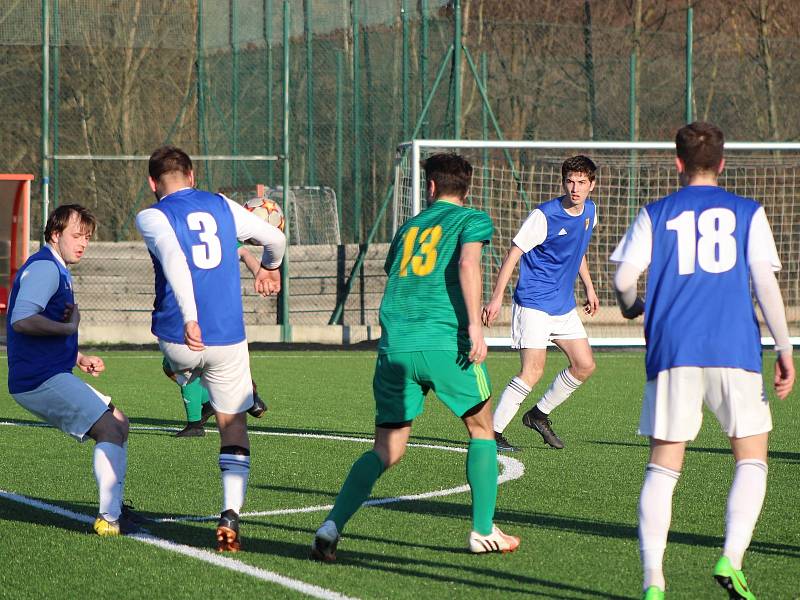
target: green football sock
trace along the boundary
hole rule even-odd
[[[333,508],[325,519],[334,521],[340,533],[345,525],[369,496],[375,483],[383,472],[385,468],[378,454],[370,450],[357,459],[353,465],[337,497]]]
[[[467,456],[467,479],[471,490],[473,518],[473,530],[482,535],[487,535],[492,532],[493,520],[496,505],[498,468],[497,461],[497,448],[495,440],[477,439],[470,439]]]
[[[196,379],[185,386],[181,386],[181,393],[184,403],[188,422],[196,422],[201,420],[202,410],[202,405],[209,401],[209,397],[206,388],[201,385],[200,379]]]

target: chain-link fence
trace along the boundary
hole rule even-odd
[[[407,138],[628,140],[669,140],[687,116],[715,121],[734,140],[795,140],[800,134],[797,64],[800,46],[794,35],[800,17],[786,0],[752,2],[643,0],[506,2],[502,0],[42,0],[36,2],[0,1],[0,67],[4,84],[0,90],[0,171],[35,173],[32,231],[41,230],[42,174],[49,175],[49,204],[79,202],[90,206],[99,216],[98,240],[120,242],[137,240],[132,218],[153,200],[145,181],[145,156],[164,142],[176,144],[195,156],[273,156],[275,160],[195,160],[198,186],[213,190],[255,186],[330,189],[336,200],[336,227],[341,243],[364,243],[374,226],[373,242],[386,242],[391,234],[391,211],[378,218],[394,177],[395,147]],[[361,322],[372,309],[363,298],[359,310],[345,310],[345,318]],[[319,290],[299,277],[291,293],[314,295]],[[322,217],[305,212],[305,222],[334,223],[328,211]],[[331,292],[341,301],[344,274]],[[292,321],[301,324],[308,318],[292,309]]]

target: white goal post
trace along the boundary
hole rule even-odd
[[[592,345],[620,346],[643,345],[644,339],[641,319],[630,323],[620,317],[611,287],[614,268],[607,260],[641,206],[670,193],[680,187],[674,163],[675,142],[517,141],[443,140],[415,140],[398,145],[395,173],[393,231],[424,208],[424,176],[421,165],[425,158],[437,152],[456,152],[466,157],[474,167],[473,180],[467,203],[488,212],[495,224],[495,234],[484,260],[484,300],[488,300],[499,265],[517,230],[528,213],[539,204],[562,193],[560,167],[564,159],[577,154],[586,154],[598,165],[597,184],[591,197],[598,203],[599,225],[587,253],[592,278],[602,306],[597,316],[583,318]],[[800,213],[800,143],[726,142],[725,147],[726,166],[719,183],[730,191],[763,203],[772,227],[783,268],[777,275],[783,295],[793,344],[800,344]],[[489,332],[489,345],[509,345],[510,296],[514,288],[508,287],[499,324]],[[576,298],[580,304],[584,292],[581,283],[576,280]],[[762,342],[768,345],[772,343],[769,333],[762,325]]]

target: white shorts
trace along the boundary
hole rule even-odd
[[[544,311],[523,307],[513,302],[512,309],[512,323],[511,328],[512,348],[516,349],[525,348],[545,349],[549,341],[557,339],[585,339],[587,334],[575,308],[563,315],[552,316]]]
[[[71,373],[59,373],[48,379],[35,389],[27,392],[12,394],[14,400],[27,410],[82,443],[88,439],[87,433],[108,409],[111,398],[102,394]]]
[[[206,346],[205,350],[198,352],[191,350],[185,345],[159,340],[159,347],[171,365],[177,381],[182,386],[199,377],[203,386],[208,390],[211,404],[216,411],[226,414],[236,414],[246,412],[253,404],[253,394],[247,340],[235,344],[220,346]]]
[[[681,442],[694,440],[702,426],[702,408],[703,402],[717,418],[723,430],[729,437],[742,438],[767,432],[772,429],[771,411],[765,394],[761,374],[734,368],[688,367],[677,367],[659,372],[657,378],[646,382],[638,433],[666,441]]]

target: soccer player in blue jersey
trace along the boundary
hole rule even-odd
[[[250,450],[245,412],[253,405],[253,393],[243,315],[236,241],[250,239],[264,246],[261,267],[256,276],[256,290],[263,295],[277,294],[280,289],[279,267],[285,250],[285,237],[281,231],[223,196],[194,188],[194,176],[191,159],[180,148],[165,146],[154,151],[149,160],[149,184],[158,201],[137,215],[136,223],[151,254],[155,272],[155,299],[151,329],[181,384],[200,377],[214,409],[221,440],[219,459],[223,492],[222,512],[216,534],[218,551],[236,551],[240,549],[239,514],[244,501],[250,468]]]
[[[639,503],[639,538],[645,600],[664,598],[665,582],[662,565],[671,518],[672,496],[682,468],[686,443],[693,440],[701,428],[703,403],[715,414],[730,441],[735,461],[734,475],[728,498],[724,550],[712,573],[733,599],[755,599],[742,572],[742,559],[751,539],[766,493],[768,434],[773,424],[763,385],[760,333],[751,298],[750,281],[775,344],[777,355],[774,379],[775,394],[782,400],[791,392],[795,378],[792,351],[781,293],[773,272],[782,268],[764,209],[758,202],[729,193],[716,183],[724,166],[722,130],[709,123],[692,123],[680,129],[676,136],[676,165],[683,188],[643,208],[610,258],[619,265],[614,281],[623,315],[631,319],[645,312],[646,382],[638,433],[650,437],[650,453]],[[637,296],[637,281],[643,270],[648,269],[646,302]]]
[[[79,310],[74,300],[71,275],[68,267],[80,261],[96,228],[96,218],[83,206],[72,204],[59,206],[48,218],[45,229],[46,245],[29,258],[16,275],[9,300],[7,328],[8,363],[8,386],[13,399],[30,412],[79,441],[94,440],[93,469],[99,492],[99,511],[93,527],[96,533],[104,537],[137,532],[139,519],[122,504],[127,462],[127,441],[129,426],[127,417],[102,394],[72,374],[73,366],[97,378],[105,369],[103,360],[96,356],[85,355],[78,351]]]
[[[597,207],[588,195],[594,190],[596,167],[592,160],[580,154],[564,161],[561,168],[564,195],[547,201],[531,212],[514,238],[499,271],[491,300],[483,309],[483,322],[490,326],[500,313],[504,292],[519,261],[520,272],[513,298],[512,315],[512,347],[520,350],[521,369],[505,388],[494,414],[494,429],[498,450],[515,452],[518,448],[510,444],[503,433],[532,389],[540,379],[545,366],[547,345],[550,340],[568,356],[569,366],[558,373],[538,403],[522,417],[523,424],[539,433],[547,444],[560,450],[565,445],[551,428],[550,413],[567,399],[594,371],[595,363],[585,330],[577,312],[574,291],[575,278],[579,275],[588,298],[583,306],[584,313],[593,316],[600,305],[588,269],[586,253],[593,231],[597,224]]]

